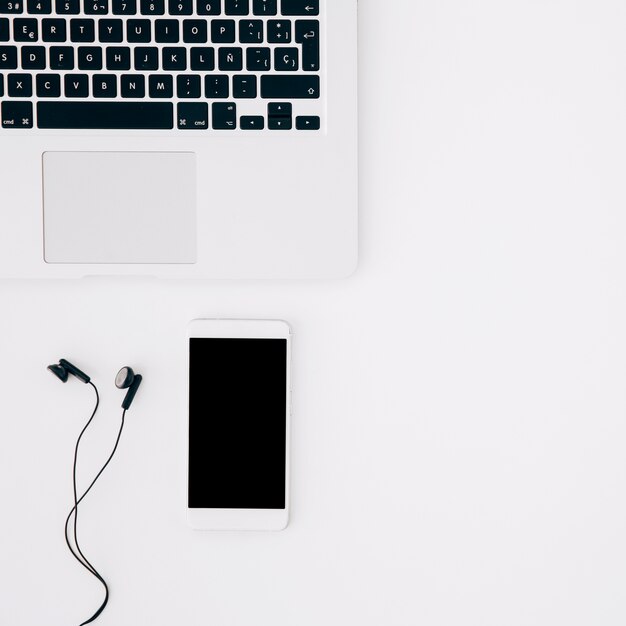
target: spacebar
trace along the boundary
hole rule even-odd
[[[152,103],[140,102],[49,102],[37,102],[37,123],[39,128],[46,129],[173,129],[173,104],[169,102]]]

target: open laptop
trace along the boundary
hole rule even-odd
[[[0,277],[68,277],[107,274],[146,274],[167,277],[248,278],[319,278],[349,276],[357,264],[357,0],[0,0]]]

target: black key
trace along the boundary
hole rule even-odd
[[[296,20],[295,36],[296,42],[302,44],[303,57],[302,66],[303,70],[308,71],[319,71],[320,67],[320,24],[319,20]]]
[[[264,118],[261,116],[242,116],[240,120],[240,128],[243,130],[264,130]]]
[[[150,20],[142,19],[131,19],[127,21],[127,41],[130,43],[149,43],[151,40],[151,24]]]
[[[235,35],[235,20],[212,20],[211,25],[211,38],[213,43],[234,43],[236,38]]]
[[[98,47],[78,47],[78,68],[82,70],[102,70],[102,48]]]
[[[178,128],[182,130],[204,130],[208,129],[208,107],[207,103],[178,103]]]
[[[32,75],[28,74],[9,74],[7,77],[7,93],[9,97],[17,97],[30,98],[33,92]]]
[[[299,130],[320,130],[320,118],[317,116],[297,116],[296,119],[296,128]]]
[[[292,48],[276,47],[274,51],[275,58],[274,59],[274,69],[278,71],[297,71],[299,68],[299,52],[298,48]]]
[[[131,52],[129,47],[110,47],[106,49],[106,64],[107,70],[115,71],[126,70],[130,70],[131,64]]]
[[[160,19],[155,21],[155,41],[158,43],[178,43],[180,38],[179,31],[179,24],[178,20]]]
[[[70,40],[73,42],[95,42],[95,24],[93,19],[72,19],[70,22]]]
[[[46,49],[41,46],[24,46],[21,51],[21,59],[22,69],[41,70],[46,68]]]
[[[0,46],[0,69],[17,69],[17,48],[13,46]]]
[[[235,75],[233,78],[233,98],[257,98],[257,78],[253,75]]]
[[[261,97],[269,99],[318,99],[320,96],[320,79],[318,75],[297,75],[263,75],[261,78]]]
[[[282,14],[290,16],[313,15],[319,15],[319,0],[281,0],[282,10]]]
[[[212,110],[213,128],[220,130],[232,130],[237,128],[237,121],[236,104],[232,103],[212,103]]]
[[[87,98],[89,95],[89,76],[85,74],[67,74],[64,78],[65,97],[70,98]]]
[[[170,15],[191,15],[193,12],[193,0],[168,0],[168,10]]]
[[[241,43],[254,43],[258,44],[263,42],[263,22],[260,20],[241,20],[239,23],[239,39]]]
[[[84,13],[90,15],[103,15],[108,13],[108,0],[84,0]]]
[[[134,15],[137,13],[137,9],[136,0],[112,0],[112,13],[115,15]]]
[[[241,71],[243,68],[243,52],[241,48],[220,48],[218,52],[218,67],[220,71]]]
[[[4,75],[0,74],[0,97],[3,97],[4,95]]]
[[[199,75],[179,75],[177,78],[177,96],[180,98],[201,98],[201,80]]]
[[[16,18],[14,21],[14,40],[17,42],[32,42],[38,40],[38,21],[34,18]]]
[[[0,0],[0,14],[19,14],[23,13],[24,8],[22,0]]]
[[[253,0],[253,12],[255,15],[272,16],[277,14],[277,0]]]
[[[267,25],[267,41],[270,43],[286,44],[291,43],[291,22],[288,20],[268,20]]]
[[[0,18],[0,41],[5,42],[9,41],[10,35],[9,22],[9,18]]]
[[[197,0],[197,11],[198,15],[221,15],[221,0]]]
[[[67,30],[66,21],[63,19],[42,19],[42,40],[45,42],[65,42],[67,39]]]
[[[80,0],[56,0],[55,5],[56,13],[63,15],[76,15],[80,13]]]
[[[23,128],[33,128],[33,110],[31,102],[9,101],[2,102],[1,118],[2,128],[8,129]]]
[[[47,15],[52,13],[52,4],[51,0],[28,0],[27,5],[27,9],[29,14],[43,14]]]
[[[74,48],[69,46],[54,46],[50,48],[50,69],[55,70],[74,70]]]
[[[36,77],[36,88],[37,96],[41,98],[57,98],[61,96],[61,77],[57,74],[38,74]]]
[[[183,41],[186,43],[206,43],[208,38],[207,29],[207,24],[206,20],[183,20]]]
[[[293,125],[291,117],[268,117],[268,129],[273,130],[291,130]]]
[[[157,47],[137,47],[134,52],[134,64],[135,70],[142,71],[154,71],[159,69],[159,52]]]
[[[113,98],[117,97],[117,79],[115,75],[97,74],[93,74],[93,88],[92,93],[95,98]]]
[[[99,38],[100,42],[105,43],[121,43],[123,40],[123,21],[120,19],[103,19],[98,22]]]
[[[37,107],[39,128],[60,129],[173,129],[173,103],[89,102],[38,102]]]
[[[215,69],[214,50],[213,48],[207,48],[198,47],[190,49],[190,69],[196,71],[212,71]]]
[[[248,71],[269,71],[271,68],[271,52],[270,48],[248,48],[246,52],[246,67]]]
[[[249,14],[249,0],[225,0],[225,11],[226,15],[234,15],[241,16]]]
[[[229,98],[229,77],[224,75],[207,75],[205,78],[205,98]]]
[[[121,94],[122,98],[141,98],[145,97],[145,77],[142,75],[121,75]]]
[[[165,47],[163,50],[163,61],[162,66],[164,70],[173,71],[183,71],[187,69],[186,49],[181,47]]]
[[[165,11],[165,0],[140,0],[140,10],[143,15],[164,15]]]
[[[149,96],[152,98],[173,98],[173,79],[171,75],[149,75]]]
[[[292,127],[292,103],[268,103],[268,128],[271,130],[290,130]]]

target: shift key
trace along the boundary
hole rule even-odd
[[[320,99],[320,77],[316,75],[265,75],[261,77],[261,97],[265,99]]]

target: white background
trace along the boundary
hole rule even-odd
[[[112,583],[111,603],[98,625],[332,626],[518,626],[622,626],[626,620],[626,456],[626,5],[618,0],[399,0],[391,2],[360,0],[362,263],[352,279],[337,282],[237,283],[97,279],[72,282],[3,282],[1,287],[0,550],[0,623],[7,626],[76,625],[98,605],[102,591],[66,552],[61,528],[72,497],[69,480],[73,443],[91,407],[92,391],[73,379],[65,387],[44,370],[48,363],[65,356],[89,372],[103,389],[103,409],[85,447],[84,474],[104,456],[117,427],[122,393],[112,386],[117,368],[128,363],[145,375],[117,457],[82,512],[84,549]],[[279,534],[193,533],[184,524],[184,335],[187,322],[197,316],[282,317],[294,326],[293,516],[289,530]]]

